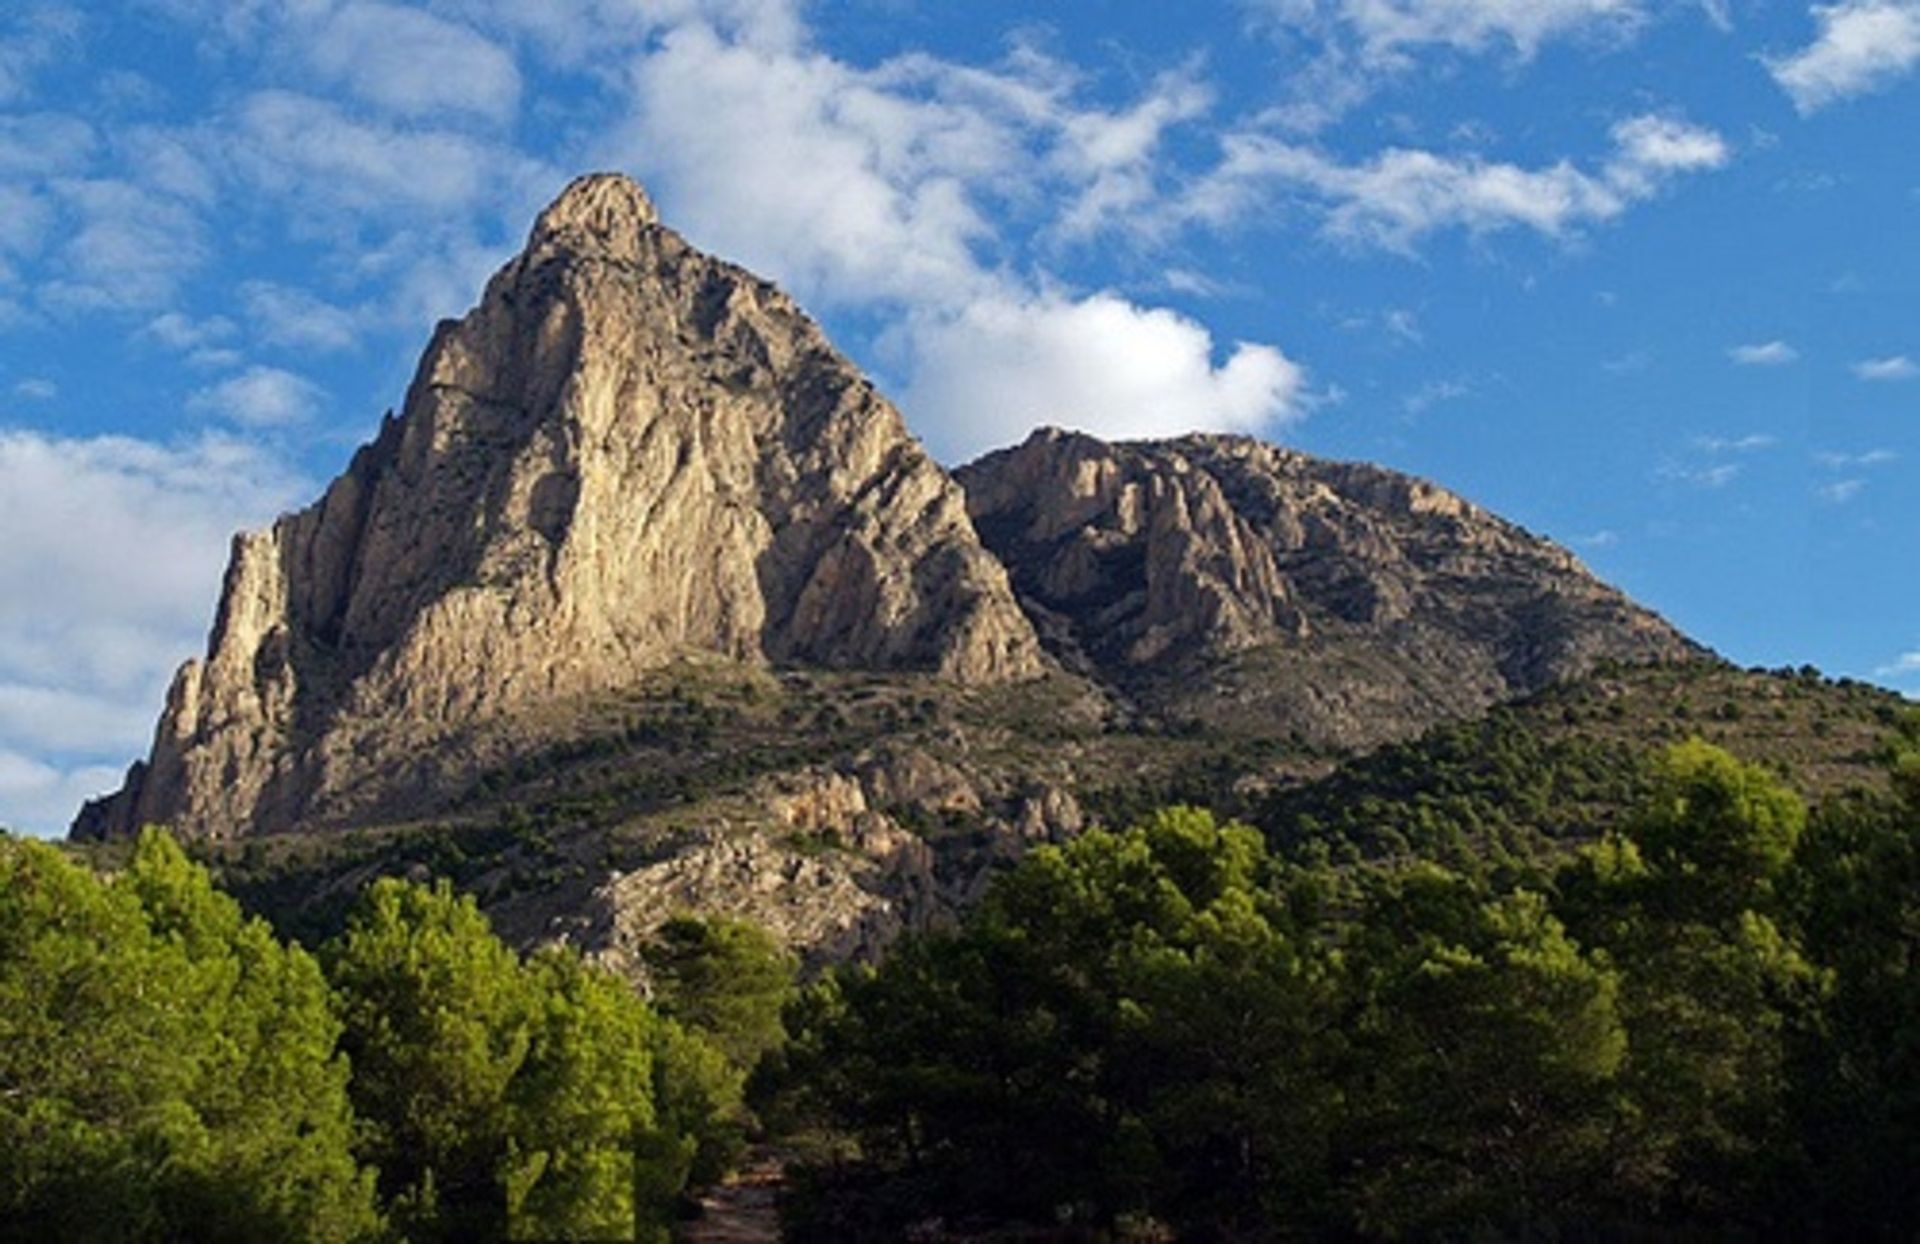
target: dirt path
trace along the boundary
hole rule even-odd
[[[684,1226],[676,1235],[681,1244],[776,1244],[781,1238],[777,1205],[786,1180],[784,1167],[777,1155],[756,1150],[733,1177],[701,1198],[702,1216]]]

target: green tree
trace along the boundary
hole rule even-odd
[[[553,949],[525,962],[495,937],[473,901],[440,882],[431,889],[389,879],[373,885],[326,958],[346,1022],[345,1045],[354,1060],[353,1095],[396,1222],[413,1239],[661,1237],[714,1112],[729,1105],[699,1080],[699,1042],[653,1014],[627,985],[583,964],[572,951]]]
[[[654,1004],[662,1013],[707,1038],[742,1072],[750,1071],[763,1054],[786,1040],[781,1014],[794,995],[798,964],[791,953],[762,928],[744,921],[720,917],[705,919],[681,916],[669,920],[659,928],[641,953],[652,975]]]
[[[1340,1195],[1348,1225],[1371,1235],[1526,1235],[1593,1218],[1607,1171],[1617,1082],[1628,1048],[1619,1008],[1620,976],[1572,942],[1542,896],[1523,891],[1491,899],[1469,881],[1428,866],[1378,882],[1347,952],[1356,1015],[1341,1084],[1345,1101],[1336,1161],[1343,1175]]]
[[[44,844],[0,839],[0,1167],[0,1226],[20,1238],[354,1239],[378,1232],[372,1181],[351,1156],[346,1063],[336,1054],[337,1025],[324,980],[306,953],[278,945],[262,922],[246,919],[169,837],[151,829],[141,837],[126,872],[104,882]]]
[[[1586,852],[1562,875],[1562,911],[1578,938],[1608,953],[1625,973],[1620,1005],[1630,1047],[1621,1085],[1632,1105],[1631,1126],[1623,1130],[1616,1162],[1623,1214],[1648,1221],[1734,1224],[1765,1217],[1769,1188],[1790,1176],[1800,1148],[1787,1116],[1790,1041],[1798,1026],[1816,1021],[1825,981],[1781,919],[1781,892],[1806,820],[1804,805],[1770,773],[1696,740],[1671,747],[1658,764],[1652,794],[1619,835]]]

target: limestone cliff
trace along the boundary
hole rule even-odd
[[[1001,558],[1047,643],[1061,661],[1155,713],[1229,730],[1345,747],[1375,744],[1585,672],[1603,658],[1637,662],[1699,656],[1700,651],[1664,621],[1591,576],[1572,554],[1430,483],[1376,467],[1326,461],[1249,439],[1216,435],[1112,445],[1085,436],[1044,429],[1016,448],[990,455],[958,472],[981,536]]]
[[[218,837],[403,814],[442,798],[487,764],[565,732],[570,705],[622,690],[647,670],[693,651],[746,662],[932,672],[966,684],[1018,680],[1040,671],[1043,653],[998,564],[977,541],[960,490],[907,432],[898,413],[784,294],[749,273],[700,253],[663,225],[637,184],[604,174],[578,180],[538,219],[525,250],[492,279],[475,311],[436,330],[403,406],[314,506],[236,541],[206,659],[188,663],[175,678],[148,760],[131,771],[125,789],[82,810],[75,834],[104,837],[160,821],[189,836]]]

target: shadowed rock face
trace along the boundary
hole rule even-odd
[[[1591,576],[1570,553],[1432,484],[1380,468],[1324,461],[1244,438],[1208,436],[1112,445],[1081,435],[1045,429],[1019,447],[990,455],[958,472],[980,535],[1009,568],[1018,593],[1057,659],[1149,709],[1235,730],[1343,746],[1371,745],[1587,671],[1601,659],[1651,661],[1701,655],[1675,628]]]
[[[1023,679],[1042,670],[1042,651],[998,564],[977,542],[960,490],[907,432],[898,414],[785,295],[747,272],[699,253],[662,225],[641,188],[621,176],[577,180],[538,220],[525,250],[494,277],[475,311],[436,330],[403,406],[314,506],[236,539],[207,656],[178,672],[146,763],[134,767],[123,790],[82,810],[76,836],[109,836],[161,821],[188,835],[220,837],[432,807],[483,762],[562,731],[568,704],[624,688],[643,672],[688,651],[751,662],[934,672],[967,684]]]

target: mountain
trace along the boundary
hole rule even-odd
[[[236,541],[207,655],[177,674],[147,762],[131,771],[124,790],[82,812],[78,835],[115,835],[161,821],[190,836],[220,837],[396,814],[443,800],[490,763],[548,740],[584,699],[617,694],[672,657],[690,652],[761,663],[933,671],[963,683],[1024,678],[1039,672],[1042,655],[997,563],[976,541],[959,488],[908,434],[898,413],[784,294],[742,270],[699,253],[661,224],[642,189],[621,176],[580,178],[538,219],[525,250],[492,279],[477,309],[435,331],[403,407],[314,506]]]
[[[1568,552],[1432,484],[1373,466],[1327,462],[1246,438],[1202,436],[1126,445],[1050,430],[949,475],[909,435],[899,414],[783,293],[665,229],[639,186],[604,174],[568,186],[467,316],[437,328],[402,408],[313,506],[236,540],[207,652],[176,676],[148,758],[75,820],[74,838],[114,843],[152,822],[194,841],[247,900],[304,928],[321,928],[372,875],[446,873],[480,895],[499,928],[524,944],[564,937],[620,963],[660,920],[684,908],[746,915],[820,959],[870,954],[901,931],[947,921],[1032,842],[1062,839],[1155,799],[1192,798],[1248,808],[1328,774],[1345,757],[1596,671],[1718,668],[1703,649],[1587,572]]]
[[[1063,663],[1158,714],[1246,734],[1266,734],[1346,747],[1371,745],[1589,671],[1600,661],[1670,662],[1704,654],[1669,625],[1589,574],[1570,553],[1427,481],[1368,465],[1330,462],[1242,437],[1192,436],[1167,441],[1112,445],[1084,436],[1043,429],[1019,447],[989,455],[957,473],[981,536],[1004,563],[1050,650]]]

